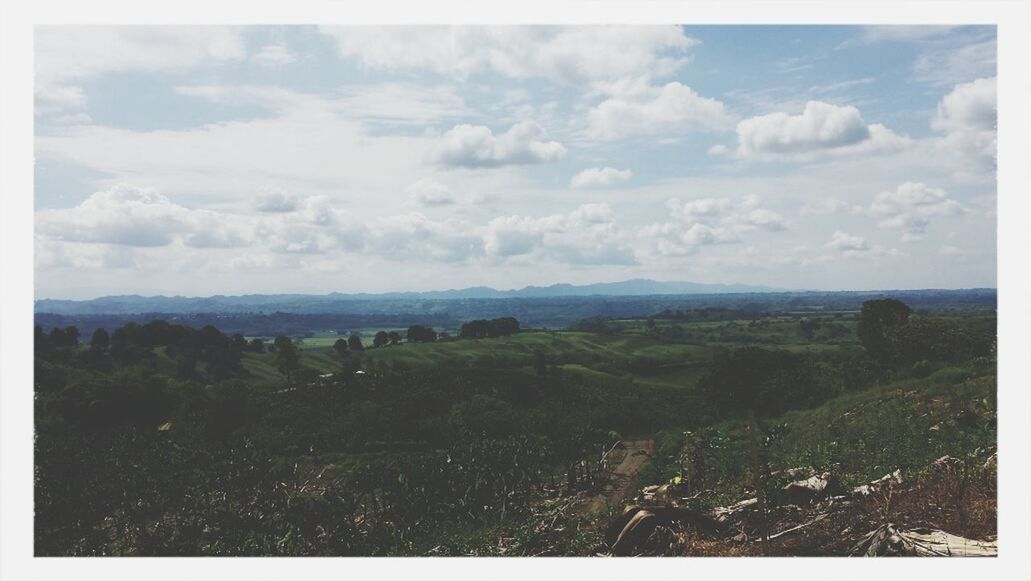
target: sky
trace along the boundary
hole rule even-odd
[[[37,298],[79,298],[123,294],[205,296],[214,294],[372,292],[607,282],[636,278],[829,290],[995,287],[996,283],[996,34],[994,26],[833,26],[171,27],[41,26],[35,30],[35,266]]]

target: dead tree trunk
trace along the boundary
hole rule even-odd
[[[750,436],[751,448],[752,480],[752,484],[756,491],[757,505],[760,518],[760,533],[762,540],[762,550],[765,555],[769,555],[769,544],[766,503],[764,484],[759,465],[759,429],[754,410],[749,407],[748,414],[748,424]]]

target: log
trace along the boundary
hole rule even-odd
[[[658,526],[666,526],[676,523],[689,524],[704,534],[711,535],[716,533],[718,527],[710,515],[691,509],[679,507],[652,507],[628,506],[621,517],[614,524],[614,529],[620,530],[611,546],[611,554],[618,556],[626,556],[634,554],[648,539]]]
[[[806,479],[792,482],[783,487],[784,496],[791,504],[804,504],[833,495],[840,491],[840,484],[836,476],[829,472],[825,472]]]
[[[890,486],[901,485],[903,481],[900,469],[895,471],[867,484],[856,487],[852,490],[853,497],[864,497]]]
[[[928,528],[901,529],[889,523],[876,529],[864,537],[849,553],[853,556],[912,556],[933,557],[944,556],[971,557],[983,556],[994,557],[998,554],[997,543],[993,540],[980,541],[957,536],[940,530]]]

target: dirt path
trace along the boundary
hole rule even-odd
[[[583,513],[590,515],[596,514],[603,510],[607,505],[618,505],[626,498],[633,489],[636,475],[655,453],[655,440],[629,440],[623,442],[624,448],[613,451],[609,459],[610,467],[608,480],[602,489],[584,505]]]

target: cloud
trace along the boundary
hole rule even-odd
[[[907,139],[878,124],[867,125],[856,107],[835,105],[819,101],[809,101],[802,112],[797,115],[778,112],[742,120],[737,126],[738,147],[735,154],[741,157],[803,157],[829,153],[846,154],[873,153],[897,150],[909,143]]]
[[[565,264],[632,264],[637,261],[625,235],[616,227],[614,211],[606,204],[584,204],[565,214],[554,214],[537,217],[513,215],[496,217],[484,226],[453,218],[435,220],[417,212],[382,216],[357,222],[339,208],[328,196],[312,196],[302,200],[292,197],[268,196],[277,211],[251,214],[186,208],[153,189],[122,185],[94,193],[78,207],[56,210],[42,210],[36,213],[36,230],[45,255],[37,261],[43,267],[68,267],[125,264],[136,255],[123,250],[113,251],[111,247],[137,248],[210,249],[246,249],[255,256],[326,256],[325,261],[351,252],[391,261],[423,261],[453,263],[486,258],[500,260],[533,253],[537,258]],[[419,187],[433,189],[433,183],[423,183]],[[283,264],[271,258],[269,264]]]
[[[995,77],[978,79],[968,83],[956,85],[951,92],[944,96],[938,104],[936,114],[932,121],[932,128],[943,134],[942,145],[963,157],[974,160],[985,168],[994,168],[997,149],[997,85]]]
[[[651,85],[642,79],[628,79],[602,86],[601,91],[611,95],[588,112],[586,133],[591,139],[614,140],[637,134],[654,134],[681,133],[691,131],[711,131],[729,128],[733,122],[733,118],[725,109],[723,103],[715,99],[701,96],[689,87],[678,82],[672,82],[660,87]]]
[[[407,186],[405,191],[416,203],[427,206],[444,206],[454,204],[455,200],[450,188],[430,178],[423,178]]]
[[[70,109],[77,109],[86,105],[86,97],[82,88],[77,86],[38,84],[35,89],[34,98],[36,114],[46,114],[58,112]]]
[[[945,86],[967,81],[981,77],[994,76],[996,72],[997,42],[993,35],[993,38],[956,46],[933,45],[916,58],[913,65],[914,76],[920,80],[934,85]]]
[[[141,265],[136,259],[136,248],[96,243],[67,243],[44,236],[36,236],[34,240],[34,261],[36,269],[49,269],[62,268],[80,270],[138,269]]]
[[[565,146],[556,141],[546,141],[546,131],[535,122],[527,120],[516,124],[503,134],[495,135],[488,127],[465,124],[457,125],[443,135],[428,154],[429,159],[443,166],[477,168],[488,168],[509,165],[521,165],[554,161],[563,157],[566,152]]]
[[[706,221],[727,226],[738,232],[756,229],[771,231],[781,231],[787,228],[786,220],[780,214],[761,207],[761,202],[757,196],[745,196],[738,200],[727,198],[705,198],[684,202],[677,198],[670,199],[667,203],[672,216],[685,223],[692,223],[700,221]]]
[[[233,106],[254,105],[278,111],[285,114],[307,110],[324,111],[340,117],[359,120],[366,124],[423,124],[463,117],[473,113],[455,87],[440,85],[423,85],[400,82],[384,82],[341,88],[331,96],[302,93],[274,86],[250,85],[184,85],[175,88],[176,93],[204,99],[216,103]]]
[[[38,26],[35,30],[35,68],[37,109],[42,112],[52,112],[61,100],[65,106],[80,106],[84,103],[78,83],[103,74],[141,70],[150,72],[191,69],[242,60],[247,54],[242,29],[234,27],[186,26]]]
[[[921,41],[944,37],[954,30],[956,26],[938,25],[872,25],[861,27],[861,38],[867,42],[891,41],[896,42],[908,42]]]
[[[858,43],[889,42],[907,43],[915,47],[918,52],[911,66],[913,79],[938,86],[952,85],[981,77],[994,76],[996,72],[997,48],[996,27],[987,25],[958,27],[954,26],[920,25],[913,26],[892,25],[863,27]],[[841,47],[857,43],[847,40]]]
[[[504,257],[521,255],[530,253],[543,241],[544,233],[544,226],[540,220],[525,216],[514,216],[499,216],[488,223],[484,240],[484,247],[488,255]]]
[[[326,26],[319,29],[335,40],[340,56],[355,59],[370,69],[430,71],[460,78],[483,73],[496,73],[517,79],[540,78],[571,85],[643,74],[662,76],[675,72],[687,59],[686,51],[698,43],[677,26],[422,26],[348,27]]]
[[[502,259],[532,255],[538,259],[554,261],[565,264],[590,265],[620,265],[637,264],[637,259],[626,235],[616,226],[614,213],[606,203],[582,205],[568,214],[556,214],[539,217],[513,215],[496,217],[488,223],[483,236],[485,252],[489,258]]]
[[[193,210],[174,203],[167,197],[150,188],[139,188],[123,183],[106,190],[95,192],[75,208],[44,210],[36,213],[36,227],[38,232],[57,240],[75,242],[98,243],[142,247],[154,247],[167,246],[178,240],[189,246],[201,248],[241,246],[248,243],[248,236],[244,229],[225,217],[206,210]]]
[[[888,228],[903,228],[910,236],[909,241],[924,232],[932,217],[961,215],[966,212],[963,206],[949,197],[943,189],[930,187],[920,182],[907,182],[899,185],[894,191],[885,191],[878,193],[866,213],[880,219],[879,225]]]
[[[627,181],[631,179],[633,174],[631,170],[627,169],[621,170],[610,167],[596,167],[582,170],[570,180],[570,186],[575,188],[607,187],[617,183]]]
[[[435,221],[417,212],[407,214],[384,217],[372,221],[369,225],[366,236],[366,252],[397,261],[428,260],[438,262],[460,262],[483,254],[483,241],[470,224],[455,220]]]
[[[835,231],[832,235],[831,239],[826,246],[833,249],[843,251],[866,251],[870,249],[870,246],[863,237],[848,234],[841,231]]]
[[[760,199],[755,196],[745,196],[739,199],[725,198],[702,198],[685,202],[678,198],[672,198],[666,202],[674,222],[655,223],[640,230],[640,235],[647,240],[659,255],[672,256],[686,255],[697,251],[698,247],[742,242],[744,234],[758,230],[770,232],[779,232],[787,229],[787,221],[779,214],[762,207]]]
[[[281,193],[275,192],[263,196],[257,200],[256,209],[261,212],[272,213],[283,213],[296,211],[298,208],[298,201],[296,197]]]
[[[836,198],[822,198],[812,202],[808,202],[803,204],[798,212],[802,215],[814,215],[818,216],[838,213],[847,210],[851,207],[847,202]]]
[[[891,257],[903,256],[903,253],[895,249],[882,246],[869,244],[866,239],[860,236],[848,234],[839,230],[833,233],[831,239],[825,246],[828,248],[838,251],[845,256],[855,258],[870,258],[884,256],[893,256]]]
[[[263,47],[249,59],[252,63],[268,67],[276,67],[288,65],[296,61],[297,59],[296,55],[283,45],[268,45]]]

